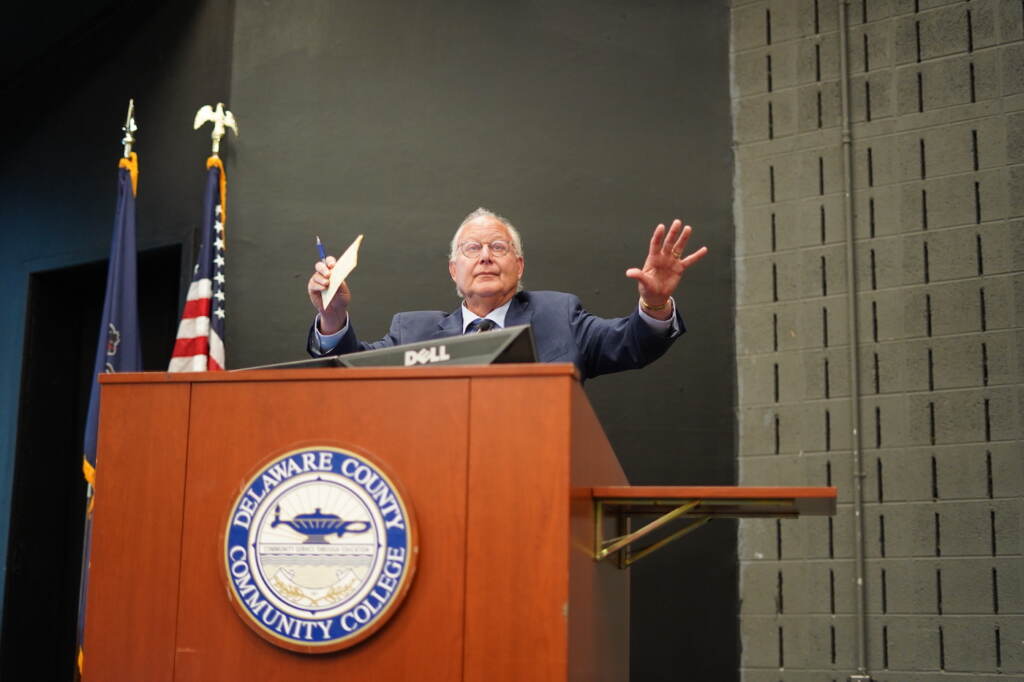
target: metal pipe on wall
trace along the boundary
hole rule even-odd
[[[839,24],[842,171],[847,291],[850,398],[851,450],[852,455],[855,571],[856,647],[856,673],[849,676],[850,682],[870,682],[871,678],[867,668],[866,641],[865,553],[863,484],[864,474],[861,447],[859,332],[856,281],[856,257],[852,194],[853,190],[851,119],[850,112],[850,72],[848,58],[848,31],[847,12],[850,0],[839,0],[838,14]]]

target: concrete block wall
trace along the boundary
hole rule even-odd
[[[1020,0],[850,0],[847,11],[852,125],[853,193],[860,377],[859,409],[864,470],[868,669],[873,680],[892,682],[1024,679],[1024,508],[1024,2]],[[743,521],[740,528],[742,680],[756,682],[845,680],[856,669],[850,354],[840,128],[839,0],[733,0],[731,53],[736,171],[738,430],[741,485],[837,485],[841,502],[834,518]]]

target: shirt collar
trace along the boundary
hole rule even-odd
[[[490,319],[497,323],[501,328],[505,328],[505,319],[511,304],[512,298],[509,301],[488,313],[484,319]],[[472,321],[476,320],[479,317],[474,313],[468,310],[464,302],[461,307],[463,334]]]

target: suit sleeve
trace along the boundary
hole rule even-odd
[[[580,350],[584,376],[589,378],[613,372],[643,367],[662,356],[685,329],[681,316],[676,309],[676,320],[679,331],[662,332],[651,328],[640,316],[636,309],[629,316],[617,318],[602,318],[591,314],[584,309],[579,299],[573,296],[569,303],[569,323],[577,346]]]
[[[311,325],[307,339],[307,352],[313,357],[322,357],[326,355],[341,355],[349,353],[394,346],[400,343],[402,325],[401,320],[401,313],[393,317],[388,335],[374,342],[363,342],[359,340],[350,317],[348,329],[335,347],[328,352],[321,352],[316,341],[315,327]]]

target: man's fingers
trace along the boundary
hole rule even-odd
[[[308,288],[311,291],[321,292],[327,289],[329,285],[331,272],[337,260],[333,256],[329,256],[324,260],[319,260],[314,263],[314,273],[311,277]]]
[[[346,282],[342,282],[338,290],[332,299],[328,307],[329,310],[334,312],[346,310],[347,308],[350,296],[350,291]]]
[[[654,231],[650,242],[649,253],[653,255],[659,253],[663,245],[665,233],[665,227],[663,224],[659,224]]]
[[[680,230],[682,225],[680,220],[677,219],[672,222],[664,241],[662,252],[667,254],[679,251],[676,247]]]
[[[652,281],[649,275],[639,268],[630,268],[624,273],[627,277],[638,281],[644,288],[652,288]]]
[[[330,276],[337,260],[331,255],[322,260],[314,262],[314,271],[307,284],[308,293],[314,307],[322,316],[325,314],[336,315],[340,312],[344,313],[347,307],[347,299],[349,295],[349,289],[343,282],[338,293],[332,300],[328,310],[323,305],[322,294],[330,288]]]
[[[692,226],[687,225],[682,228],[681,232],[679,232],[672,248],[672,252],[676,254],[681,254],[685,251],[685,247],[692,233]]]
[[[688,268],[697,262],[708,253],[708,249],[706,246],[702,246],[701,248],[681,260],[684,268]]]
[[[319,260],[314,263],[314,270],[319,273],[324,275],[329,276],[332,269],[336,262],[336,260],[332,255],[323,260]]]

